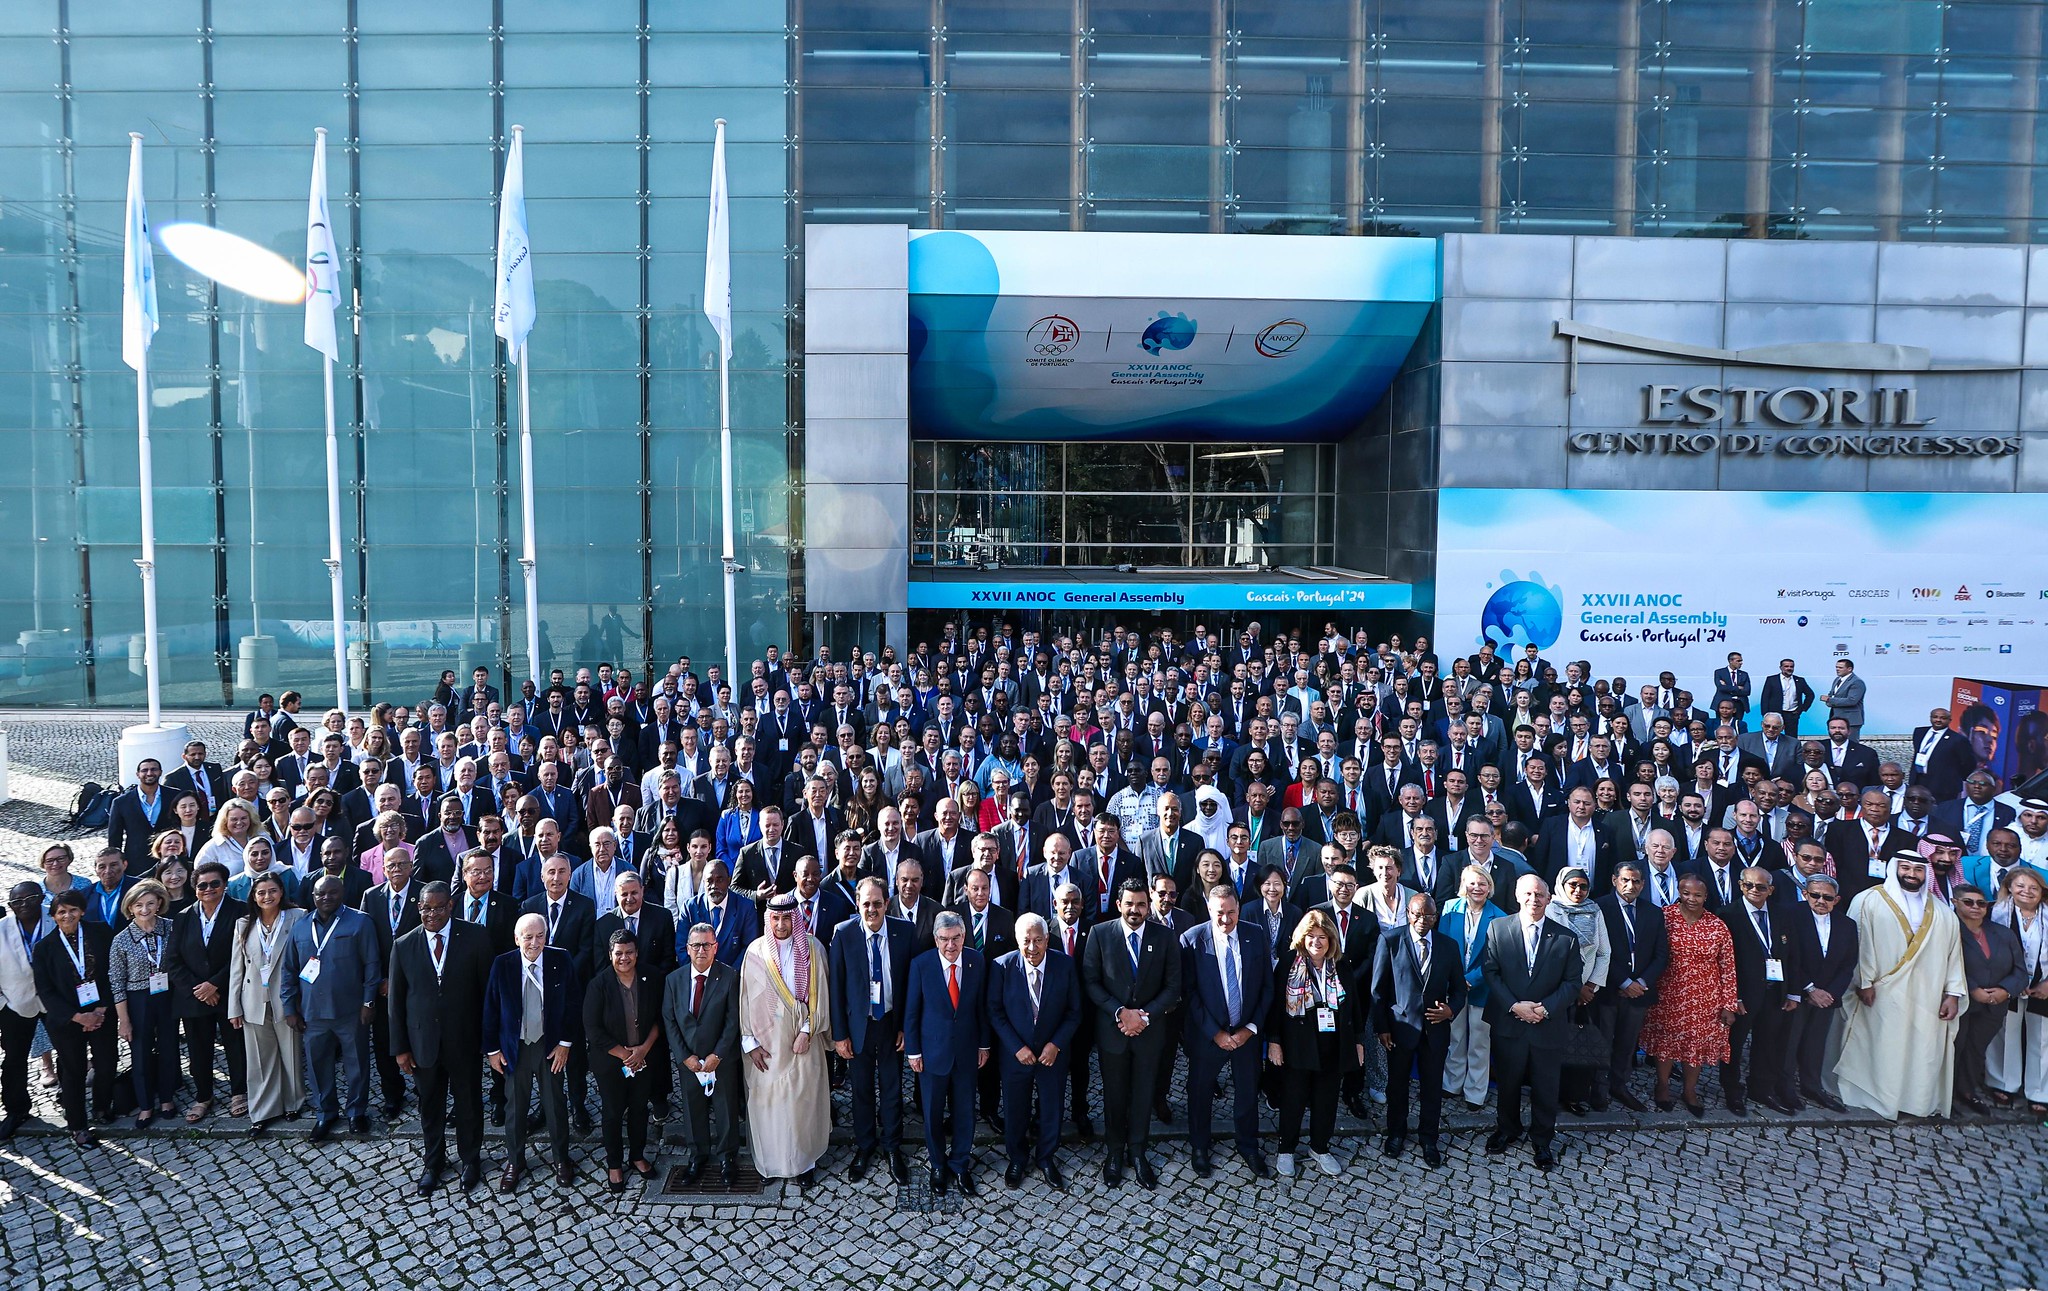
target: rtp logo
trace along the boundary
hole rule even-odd
[[[1170,314],[1162,310],[1153,321],[1147,325],[1141,337],[1140,346],[1149,354],[1157,356],[1166,350],[1184,350],[1192,343],[1197,333],[1197,322],[1187,317],[1185,313]]]

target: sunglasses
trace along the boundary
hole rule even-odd
[[[1985,906],[1989,903],[1983,898],[1962,898],[1957,900],[1955,904],[1960,907],[1981,907]]]
[[[1812,902],[1825,903],[1834,903],[1839,899],[1837,894],[1814,892],[1808,892],[1807,899]]]
[[[1765,891],[1770,890],[1773,885],[1765,882],[1758,882],[1746,881],[1739,884],[1742,889],[1748,891]]]
[[[202,891],[220,889],[226,886],[223,881],[216,879],[198,881],[195,885],[196,890]]]

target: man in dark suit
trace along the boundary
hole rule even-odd
[[[786,824],[788,841],[797,852],[812,855],[819,860],[821,868],[832,863],[831,843],[845,827],[841,809],[827,805],[830,788],[824,776],[816,776],[805,784],[804,800],[790,815]]]
[[[1458,894],[1463,863],[1460,857],[1444,851],[1439,844],[1443,836],[1436,817],[1430,816],[1416,822],[1412,828],[1413,845],[1402,850],[1400,883],[1412,889],[1429,893],[1440,905]]]
[[[1796,673],[1794,660],[1782,659],[1779,670],[1763,682],[1759,700],[1760,712],[1781,714],[1787,734],[1797,740],[1801,716],[1812,707],[1817,697],[1804,678]]]
[[[963,1195],[976,1195],[972,1171],[973,1109],[977,1072],[988,1063],[993,1036],[986,1009],[986,964],[979,954],[966,945],[966,926],[959,914],[946,910],[935,917],[935,946],[912,962],[905,1001],[904,1050],[909,1067],[919,1075],[922,1114],[926,1129],[930,1189],[940,1196],[955,1179]],[[950,1113],[951,1144],[942,1142],[942,1130]]]
[[[1080,922],[1083,926],[1096,920],[1100,904],[1096,897],[1092,878],[1072,864],[1072,842],[1064,831],[1045,834],[1041,846],[1044,860],[1027,868],[1016,906],[1017,913],[1035,913],[1051,922],[1055,912],[1055,896],[1061,886],[1073,883],[1083,894]],[[1080,1031],[1084,1037],[1092,1035],[1092,1029],[1085,1024]]]
[[[463,818],[460,799],[452,796],[443,798],[436,810],[438,827],[420,839],[416,846],[416,867],[421,881],[440,881],[453,883],[459,869],[459,859],[476,844],[479,835]]]
[[[303,1036],[308,1093],[317,1114],[310,1141],[319,1142],[329,1137],[342,1109],[334,1078],[339,1068],[348,1083],[350,1130],[361,1137],[369,1134],[368,1086],[370,1022],[381,995],[385,964],[379,960],[376,935],[367,916],[343,906],[344,882],[333,874],[322,874],[312,883],[312,916],[296,923],[287,934],[278,972],[282,975],[281,1007],[287,1026]],[[318,961],[308,978],[308,965]]]
[[[1150,1128],[1149,1107],[1165,1045],[1160,1022],[1181,997],[1181,958],[1166,929],[1149,918],[1150,898],[1142,878],[1125,878],[1117,896],[1117,921],[1098,924],[1084,944],[1082,978],[1094,1015],[1095,1041],[1102,1073],[1107,1145],[1103,1180],[1112,1187],[1121,1185],[1125,1161],[1131,1161],[1139,1184],[1148,1190],[1157,1186],[1157,1175],[1145,1154]]]
[[[1721,1086],[1728,1110],[1738,1116],[1746,1115],[1746,1096],[1783,1115],[1791,1113],[1784,1089],[1786,1038],[1802,992],[1793,922],[1769,901],[1773,886],[1771,875],[1757,866],[1741,870],[1742,898],[1718,911],[1733,938],[1738,1004],[1729,1035],[1729,1059],[1720,1065]],[[1742,1063],[1745,1047],[1749,1048],[1749,1071],[1745,1082]]]
[[[906,857],[898,864],[895,891],[888,910],[890,917],[901,919],[912,926],[916,939],[916,947],[920,954],[935,945],[934,928],[935,920],[942,907],[933,898],[923,895],[925,866],[913,857]]]
[[[1857,927],[1839,901],[1839,885],[1828,875],[1816,874],[1806,878],[1804,909],[1788,909],[1783,916],[1795,930],[1800,977],[1804,979],[1801,1005],[1792,1016],[1784,1086],[1796,1111],[1809,1099],[1837,1112],[1845,1110],[1843,1102],[1825,1089],[1823,1063],[1830,1031],[1841,1017],[1841,1002],[1855,982],[1860,951]]]
[[[1857,820],[1829,822],[1821,841],[1834,862],[1844,908],[1859,892],[1884,882],[1886,860],[1897,850],[1914,846],[1918,840],[1893,824],[1889,794],[1880,786],[1865,790],[1859,799]],[[1932,823],[1941,825],[1938,808]]]
[[[480,1182],[484,1114],[481,1093],[481,1027],[485,992],[493,961],[487,935],[478,927],[453,921],[454,898],[447,884],[438,881],[421,885],[415,904],[418,921],[392,944],[387,997],[389,1030],[398,1068],[413,1078],[419,1098],[424,1139],[424,1167],[416,1192],[422,1198],[430,1196],[446,1164],[445,1131],[452,1097],[461,1188],[467,1192]]]
[[[1457,943],[1437,930],[1438,908],[1430,894],[1418,892],[1407,901],[1407,927],[1387,930],[1381,937],[1372,995],[1372,1030],[1388,1054],[1387,1131],[1383,1151],[1389,1157],[1399,1157],[1406,1146],[1409,1072],[1417,1069],[1420,1082],[1418,1137],[1425,1163],[1433,1168],[1442,1162],[1438,1146],[1444,1069],[1450,1043],[1450,1022],[1467,1003],[1467,985]]]
[[[1187,1054],[1187,1099],[1192,1167],[1197,1177],[1209,1178],[1213,1170],[1210,1147],[1213,1092],[1224,1069],[1231,1072],[1236,1150],[1256,1178],[1267,1178],[1271,1169],[1258,1145],[1258,1091],[1262,1060],[1260,1032],[1272,999],[1272,962],[1262,925],[1239,920],[1240,902],[1228,885],[1218,884],[1206,896],[1209,920],[1186,930],[1179,939],[1186,996],[1184,1043]]]
[[[1738,652],[1729,652],[1725,667],[1713,670],[1714,691],[1709,705],[1718,713],[1722,700],[1731,700],[1736,706],[1736,716],[1742,716],[1749,711],[1753,688],[1751,676],[1743,666],[1743,656]]]
[[[1566,809],[1566,795],[1548,776],[1549,761],[1540,754],[1531,754],[1524,765],[1526,779],[1521,783],[1509,786],[1502,791],[1501,800],[1506,805],[1510,819],[1522,823],[1533,835],[1542,833],[1550,821],[1564,814]]]
[[[1178,794],[1167,793],[1158,798],[1159,828],[1146,833],[1138,840],[1138,855],[1147,875],[1168,874],[1174,878],[1178,890],[1185,892],[1193,882],[1197,858],[1204,845],[1201,834],[1181,826],[1183,808]]]
[[[1617,853],[1613,838],[1595,815],[1593,790],[1582,786],[1571,790],[1566,799],[1565,816],[1547,821],[1534,842],[1527,858],[1538,874],[1554,876],[1567,866],[1577,866],[1587,871],[1592,893],[1602,894],[1611,888]]]
[[[1096,908],[1090,911],[1091,918],[1102,919],[1113,917],[1110,901],[1127,879],[1135,878],[1144,884],[1148,873],[1145,862],[1123,845],[1121,821],[1113,814],[1103,813],[1095,822],[1096,845],[1074,853],[1072,868],[1087,876],[1086,890],[1092,891],[1097,899]]]
[[[1583,964],[1577,940],[1564,926],[1544,917],[1550,901],[1550,886],[1537,875],[1525,875],[1516,883],[1517,916],[1493,921],[1480,960],[1489,995],[1486,1010],[1491,1029],[1493,1070],[1498,1090],[1497,1127],[1485,1146],[1488,1154],[1502,1154],[1523,1135],[1521,1090],[1525,1080],[1532,1088],[1532,1122],[1529,1130],[1535,1165],[1546,1172],[1556,1165],[1552,1145],[1558,1102],[1561,1048],[1567,1006],[1579,996]]]
[[[870,876],[858,884],[859,915],[836,930],[827,948],[835,1051],[848,1065],[855,1151],[849,1174],[856,1183],[864,1178],[878,1150],[888,1152],[890,1176],[898,1183],[908,1182],[908,1167],[902,1151],[902,1069],[896,1057],[903,1050],[902,1021],[911,964],[917,953],[915,929],[903,920],[888,918],[889,897],[882,879]]]
[[[1612,891],[1598,898],[1611,948],[1608,976],[1595,1007],[1604,1007],[1612,1018],[1613,1051],[1609,1070],[1604,1078],[1595,1073],[1594,1106],[1604,1109],[1610,1098],[1637,1112],[1647,1108],[1627,1087],[1646,1011],[1655,1003],[1658,984],[1669,961],[1669,944],[1663,912],[1646,894],[1646,862],[1625,858],[1615,868]]]
[[[356,906],[369,918],[378,945],[378,962],[389,967],[395,941],[418,924],[417,905],[420,885],[414,880],[413,857],[396,849],[384,859],[386,882],[364,891]],[[371,1019],[371,1054],[384,1092],[383,1113],[387,1120],[395,1120],[402,1110],[405,1090],[404,1074],[396,1063],[388,1009],[377,1009]]]
[[[211,822],[229,791],[228,779],[220,765],[206,760],[206,744],[194,739],[185,746],[182,765],[169,773],[162,780],[163,785],[176,793],[194,793],[202,799],[202,822]]]
[[[1018,949],[995,960],[988,990],[988,1006],[1002,1082],[1004,1134],[1008,1163],[1004,1182],[1012,1189],[1021,1185],[1027,1168],[1027,1133],[1036,1130],[1036,1163],[1045,1181],[1056,1191],[1065,1191],[1065,1181],[1056,1160],[1070,1049],[1083,1012],[1079,966],[1063,954],[1050,954],[1047,921],[1034,914],[1025,914],[1017,922]],[[1037,1097],[1036,1118],[1031,1116],[1033,1095]]]
[[[174,790],[167,792],[162,782],[161,764],[154,758],[143,758],[137,764],[135,785],[118,794],[111,805],[107,829],[107,846],[123,852],[128,870],[139,875],[148,873],[154,865],[148,848],[158,830],[173,827],[179,822],[171,807],[173,799],[181,795]],[[202,821],[200,832],[202,841],[207,834],[210,822]]]
[[[682,1069],[683,1100],[692,1154],[685,1176],[694,1186],[715,1159],[721,1166],[723,1183],[729,1191],[738,1184],[739,1109],[741,1066],[739,972],[718,959],[719,941],[707,924],[684,927],[686,963],[666,976],[662,1019],[673,1064]]]
[[[923,860],[925,872],[933,876],[935,888],[943,885],[943,877],[969,860],[969,834],[963,824],[958,804],[950,797],[941,797],[934,809],[935,827],[921,833],[912,841],[910,851]]]
[[[990,901],[1012,911],[1017,909],[1019,877],[1001,861],[999,839],[993,831],[974,835],[970,850],[972,859],[968,865],[955,869],[947,879],[941,901],[944,906],[958,907],[966,900],[966,881],[971,875],[980,874],[989,879]],[[984,950],[985,958],[993,959],[994,954]],[[1012,944],[999,953],[1015,948]]]
[[[501,1193],[514,1192],[525,1172],[526,1108],[538,1084],[558,1180],[565,1185],[573,1182],[575,1171],[570,1161],[569,1134],[562,1080],[571,1051],[581,1039],[583,987],[566,952],[546,945],[546,922],[540,915],[522,914],[515,925],[516,949],[501,954],[491,964],[483,1006],[481,1043],[493,1070],[509,1076],[514,1113],[506,1124],[507,1161],[499,1183]]]
[[[759,913],[754,901],[731,889],[731,874],[724,862],[713,859],[704,868],[704,888],[686,907],[682,923],[686,927],[699,923],[711,925],[718,943],[718,961],[737,970],[746,947],[760,935]]]
[[[227,1021],[228,981],[236,925],[248,907],[225,896],[228,877],[225,865],[211,860],[199,866],[192,879],[196,901],[176,918],[168,951],[171,985],[175,995],[174,1010],[183,1027],[190,1075],[194,1084],[196,1101],[210,1108],[215,1096],[214,1053],[217,1041],[226,1058],[229,1096],[247,1096],[246,1046]]]
[[[1947,707],[1937,707],[1930,712],[1928,725],[1915,728],[1912,737],[1913,751],[1909,783],[1927,785],[1937,803],[1959,798],[1964,792],[1964,779],[1978,766],[1978,758],[1968,739],[1958,731],[1951,729],[1951,715]]]
[[[557,852],[542,863],[540,879],[542,891],[519,906],[519,913],[539,913],[548,925],[547,945],[568,952],[579,980],[588,980],[597,966],[595,962],[597,909],[592,898],[570,888],[570,858]],[[587,1134],[592,1122],[586,1105],[589,1077],[587,1053],[580,1047],[573,1051],[566,1075],[571,1127],[579,1134]],[[660,944],[648,946],[643,940],[640,953],[643,963],[659,964],[662,959]],[[659,1060],[658,1055],[650,1051],[647,1074],[654,1075]],[[657,1096],[665,1092],[665,1087],[655,1087]]]
[[[1942,832],[1961,842],[1965,856],[1984,855],[1991,830],[2012,827],[2018,815],[2013,805],[1995,800],[2000,787],[1997,780],[1988,770],[1975,770],[1963,780],[1963,797],[1951,801],[1938,803],[1930,815],[1931,832]]]

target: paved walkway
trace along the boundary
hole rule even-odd
[[[978,1152],[982,1196],[939,1214],[911,1211],[879,1170],[858,1186],[844,1179],[848,1148],[835,1145],[813,1190],[773,1183],[751,1204],[704,1205],[634,1184],[618,1199],[601,1191],[588,1139],[576,1147],[583,1178],[568,1190],[532,1175],[516,1197],[443,1191],[423,1207],[413,1198],[418,1124],[412,1113],[368,1138],[312,1145],[297,1131],[252,1144],[229,1118],[141,1137],[114,1126],[101,1150],[82,1155],[44,1126],[0,1148],[0,1266],[10,1287],[862,1286],[921,1287],[1639,1287],[2038,1287],[2048,1279],[2048,1130],[2015,1120],[1886,1126],[1855,1118],[1633,1116],[1619,1112],[1563,1126],[1561,1168],[1542,1176],[1520,1155],[1493,1159],[1480,1152],[1483,1117],[1454,1116],[1443,1169],[1381,1158],[1367,1128],[1346,1120],[1343,1176],[1255,1181],[1226,1150],[1212,1181],[1194,1179],[1180,1141],[1158,1140],[1159,1191],[1102,1188],[1099,1147],[1072,1145],[1062,1151],[1073,1190],[1057,1198],[1035,1180],[1014,1195],[1002,1189],[1000,1152],[985,1140]],[[0,879],[27,876],[82,777],[110,780],[115,720],[9,722],[15,801],[0,807]],[[223,720],[200,728],[209,742],[231,729]],[[49,1094],[38,1091],[39,1111],[55,1120]]]

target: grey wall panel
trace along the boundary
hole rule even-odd
[[[2025,302],[2026,247],[1899,242],[1880,245],[1878,259],[1878,303],[1974,306],[2019,305]]]
[[[869,484],[829,484],[811,481],[806,488],[807,533],[814,535],[812,544],[848,549],[886,547],[907,550],[909,538],[908,491],[901,485]]]
[[[1868,459],[1858,457],[1796,458],[1773,454],[1758,455],[1728,454],[1721,459],[1718,472],[1718,488],[1726,490],[1792,491],[1863,491],[1868,483]]]
[[[1658,340],[1711,347],[1722,345],[1724,307],[1720,302],[1579,300],[1573,304],[1571,316],[1577,321]],[[1636,363],[1651,364],[1669,361],[1658,355],[1592,343],[1581,343],[1580,360],[1619,364]],[[1552,345],[1562,350],[1563,340],[1552,340]]]
[[[2048,433],[2030,433],[2024,436],[2025,442],[2016,469],[2015,487],[2017,491],[2036,493],[2048,493]]]
[[[903,354],[806,354],[805,417],[887,420],[902,423],[906,447],[908,440],[907,362]]]
[[[1452,298],[1442,303],[1444,359],[1449,360],[1513,360],[1550,361],[1562,352],[1563,342],[1554,336],[1554,322],[1572,315],[1570,302],[1561,297],[1545,299]]]
[[[2048,433],[2048,370],[2027,369],[2021,373],[2021,385],[2020,430],[2031,433]]]
[[[816,613],[874,613],[877,605],[907,606],[907,563],[901,550],[813,548],[806,551],[806,607]]]
[[[908,292],[901,288],[809,289],[806,294],[806,353],[863,353],[905,348],[908,332]]]
[[[1566,486],[1573,488],[1631,490],[1695,490],[1716,488],[1717,462],[1713,455],[1694,456],[1666,453],[1639,454],[1619,453],[1571,453],[1567,459]]]
[[[1440,432],[1438,488],[1561,488],[1566,486],[1565,433],[1562,429],[1494,426],[1445,425]]]
[[[1567,414],[1563,363],[1446,363],[1442,365],[1441,418],[1444,425],[1495,425],[1564,426]]]
[[[1452,234],[1443,238],[1442,273],[1443,297],[1515,297],[1560,298],[1570,295],[1572,239],[1539,235],[1484,235]]]
[[[1728,300],[1828,303],[1875,303],[1877,243],[1738,240],[1728,243]]]
[[[909,459],[901,422],[883,419],[839,418],[810,418],[805,427],[805,478],[810,485],[852,483],[909,484]]]
[[[807,291],[822,288],[907,289],[907,226],[898,224],[817,224],[805,226],[805,283]]]
[[[1828,341],[1867,342],[1875,339],[1875,307],[1867,304],[1807,304],[1783,302],[1730,302],[1726,305],[1723,347],[1736,350],[1767,345]]]
[[[1869,462],[1867,487],[1873,491],[1916,492],[1920,491],[1993,492],[2012,492],[2016,486],[2017,459],[2011,456],[1988,457],[1874,458]],[[1958,498],[1957,507],[1967,506],[1966,502]]]
[[[1922,346],[1933,352],[1936,362],[1964,362],[2018,365],[2022,360],[2023,310],[2018,307],[1953,307],[1879,304],[1876,311],[1875,339],[1879,342]],[[1920,248],[1925,249],[1960,250],[1983,248]]]
[[[1591,363],[1582,361],[1578,373],[1578,388],[1569,401],[1570,424],[1575,428],[1675,429],[1641,424],[1646,407],[1645,386],[1655,384],[1687,386],[1721,382],[1722,368],[1666,362],[1654,365]]]
[[[1912,380],[1919,393],[1917,402],[1921,417],[1931,417],[1929,431],[1962,434],[1995,435],[2012,433],[2019,424],[2022,395],[2022,374],[2018,371],[1977,374],[1922,373]]]
[[[1719,302],[1723,297],[1727,242],[1714,239],[1575,237],[1573,293],[1580,300],[1597,299],[1660,301],[1682,300]]]

